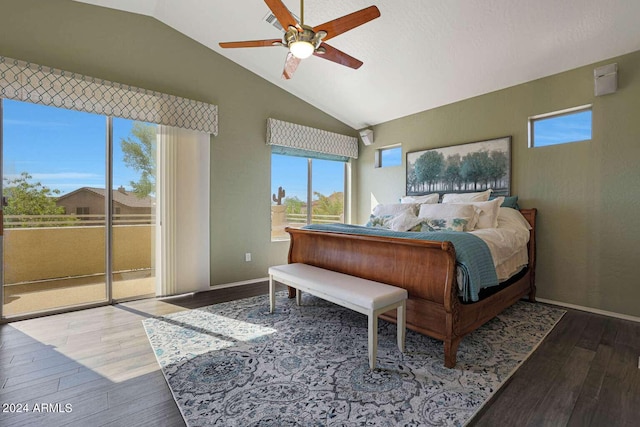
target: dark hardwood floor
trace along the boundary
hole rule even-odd
[[[267,293],[267,283],[218,290],[165,300],[149,299],[0,325],[0,403],[6,412],[0,412],[0,426],[183,426],[184,422],[162,375],[141,323],[141,319],[240,298]],[[640,424],[640,323],[631,322],[568,309],[566,315],[542,344],[473,420],[470,426],[636,426]]]

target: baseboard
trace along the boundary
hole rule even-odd
[[[607,316],[636,322],[640,323],[640,317],[633,316],[612,312],[589,307],[587,307],[571,304],[557,301],[540,298],[536,297],[536,301],[565,307],[582,311],[584,311]]]
[[[219,289],[229,288],[239,286],[247,285],[264,282],[268,282],[269,278],[265,277],[266,278],[261,278],[229,283],[216,285],[210,285],[209,289],[190,292],[180,294],[156,297],[161,300],[164,300],[183,297],[189,295],[193,295],[200,292]]]
[[[536,297],[536,301],[540,302],[569,308],[607,316],[640,323],[640,317],[632,316],[583,306]],[[263,282],[267,282],[269,280],[268,276],[263,278],[253,279],[249,280],[229,283],[216,285],[212,285],[209,289],[221,289],[252,284]]]
[[[268,282],[269,278],[268,277],[264,277],[264,278],[253,279],[244,281],[234,282],[224,284],[212,285],[210,286],[210,290],[227,288],[240,286],[247,285],[264,282]]]

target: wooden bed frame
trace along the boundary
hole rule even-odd
[[[452,369],[456,364],[457,348],[463,336],[473,331],[522,298],[528,296],[530,301],[535,301],[535,235],[536,209],[521,209],[520,211],[532,227],[528,248],[529,264],[524,274],[519,275],[517,280],[489,296],[473,303],[462,303],[458,295],[456,275],[456,259],[454,247],[450,242],[424,241],[398,238],[361,235],[286,228],[291,237],[288,259],[288,263],[302,263],[408,289],[406,321],[407,328],[432,337],[444,341],[444,365]],[[383,319],[395,322],[395,310],[381,315]],[[295,289],[289,287],[289,297],[295,297]]]

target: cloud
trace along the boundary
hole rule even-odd
[[[28,181],[34,183],[38,182],[42,185],[47,188],[60,190],[63,194],[84,187],[92,187],[105,188],[105,180],[103,175],[90,173],[70,172],[64,172],[62,173],[36,173],[30,174],[32,178]],[[6,174],[4,180],[12,180],[20,177],[20,174]]]
[[[68,127],[71,125],[67,122],[55,121],[47,121],[27,120],[9,119],[5,119],[2,123],[6,126],[26,126],[33,127],[56,128]]]
[[[75,180],[84,179],[82,180],[91,179],[100,179],[104,181],[104,175],[96,174],[92,173],[70,172],[63,172],[61,173],[29,173],[31,179],[36,181],[45,180],[49,181],[54,180]],[[5,179],[12,179],[19,178],[22,174],[14,173],[9,173],[4,175]]]
[[[104,182],[104,175],[96,174],[92,173],[72,172],[64,172],[60,173],[35,173],[31,174],[34,180],[76,180],[83,179],[83,180],[90,179],[100,179]]]

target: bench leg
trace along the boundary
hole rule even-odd
[[[376,366],[377,350],[377,340],[378,320],[377,315],[372,311],[368,316],[368,345],[369,361],[370,369],[374,370]]]
[[[397,339],[398,347],[402,353],[405,347],[406,325],[406,301],[403,301],[401,305],[397,307],[397,317],[396,321],[397,325]]]
[[[275,309],[275,285],[272,274],[269,277],[269,295],[270,309],[270,313],[273,313]]]
[[[296,302],[299,307],[301,304],[301,291],[298,289],[296,289]]]

